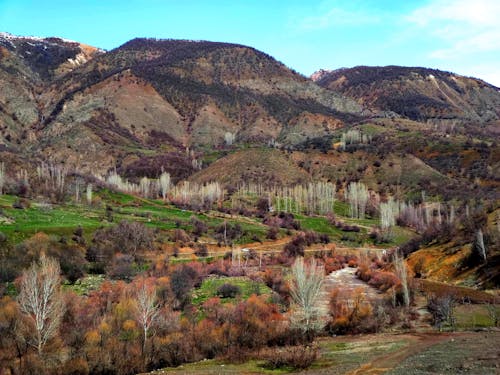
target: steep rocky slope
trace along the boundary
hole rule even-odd
[[[1,136],[0,143],[3,149],[20,152],[22,146],[36,141],[37,135],[35,131],[43,118],[43,109],[44,102],[42,96],[47,84],[63,76],[104,52],[96,48],[71,41],[55,38],[20,37],[6,33],[0,33],[0,81],[2,85],[0,92],[0,120]]]
[[[37,148],[43,155],[68,162],[73,166],[85,170],[105,170],[122,161],[130,154],[141,155],[151,152],[182,150],[186,147],[202,150],[225,145],[227,135],[237,142],[261,145],[276,141],[281,143],[293,145],[308,138],[328,135],[334,130],[372,114],[356,102],[322,88],[263,53],[245,46],[221,43],[168,40],[135,39],[114,50],[96,57],[85,64],[62,76],[55,76],[46,86],[38,98]]]
[[[311,77],[321,86],[343,94],[356,100],[361,104],[384,111],[392,112],[400,116],[414,120],[427,122],[437,126],[451,128],[465,126],[468,130],[473,126],[477,128],[487,128],[491,131],[498,131],[500,115],[500,89],[481,80],[438,70],[415,67],[401,67],[397,66],[375,67],[360,66],[352,68],[330,71],[320,70]]]
[[[498,121],[500,104],[498,89],[481,81],[430,69],[393,67],[377,68],[361,67],[330,72],[321,71],[314,75],[315,82],[300,75],[264,53],[242,45],[201,41],[134,39],[109,52],[62,39],[17,37],[3,33],[0,38],[0,158],[12,165],[51,160],[84,173],[104,173],[114,168],[130,178],[155,177],[163,170],[168,170],[176,181],[192,176],[195,181],[207,181],[217,178],[229,183],[249,179],[259,182],[292,183],[314,179],[324,179],[344,184],[352,180],[362,180],[373,189],[392,192],[400,188],[410,191],[430,190],[444,195],[471,194],[479,187],[494,193],[499,185],[500,150],[495,141],[500,125]],[[344,151],[338,148],[346,126],[372,138],[371,144],[349,144]]]

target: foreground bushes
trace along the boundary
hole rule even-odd
[[[290,346],[278,348],[268,348],[261,354],[261,358],[266,360],[266,367],[270,369],[291,368],[298,370],[305,369],[311,366],[316,359],[320,358],[318,346],[312,345],[310,346]]]

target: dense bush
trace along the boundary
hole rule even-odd
[[[433,324],[441,331],[443,325],[447,325],[453,329],[455,328],[455,315],[454,311],[456,302],[453,296],[449,295],[432,295],[428,296],[427,307],[432,316]]]
[[[270,240],[277,240],[279,233],[279,228],[278,228],[274,226],[270,226],[266,234],[266,238]]]
[[[360,279],[366,282],[376,288],[384,292],[400,284],[400,281],[394,273],[375,269],[373,269],[365,265],[360,265],[356,272],[356,276]]]
[[[307,244],[307,242],[304,234],[300,233],[292,238],[292,240],[285,245],[283,249],[283,253],[288,257],[292,257],[291,258],[299,256],[304,256],[304,251]]]
[[[226,283],[217,288],[217,292],[216,294],[222,298],[234,298],[238,295],[241,294],[241,289],[239,286],[227,283]]]
[[[318,359],[320,355],[318,347],[314,345],[306,346],[291,346],[271,348],[266,349],[261,355],[261,358],[266,360],[266,367],[270,369],[292,368],[296,370],[302,370],[308,368]]]
[[[114,254],[118,252],[131,255],[136,260],[140,259],[143,252],[150,250],[153,244],[154,234],[152,230],[148,228],[142,223],[136,222],[121,221],[119,224],[112,227],[98,229],[94,234],[91,247],[87,253],[87,259],[92,262],[106,263],[111,259]]]
[[[116,279],[127,280],[131,280],[135,274],[134,265],[134,259],[132,255],[126,254],[117,253],[113,256],[111,264],[107,268],[107,275],[111,278]]]
[[[305,247],[310,246],[317,243],[322,243],[324,244],[329,243],[329,239],[328,235],[323,235],[318,233],[314,231],[308,231],[299,233],[294,236],[291,241],[286,244],[283,249],[283,254],[289,257],[304,256]]]
[[[193,166],[192,161],[185,153],[177,152],[172,152],[161,155],[149,156],[143,157],[117,170],[119,175],[129,178],[135,178],[139,179],[145,176],[149,178],[157,178],[164,172],[169,173],[174,184],[189,177],[195,170]],[[159,134],[153,134],[157,136]],[[159,138],[153,138],[157,140]]]
[[[199,219],[195,216],[192,216],[190,220],[191,224],[193,227],[192,232],[194,236],[198,237],[208,232],[208,225],[203,221]]]
[[[195,250],[194,254],[199,257],[207,257],[208,255],[208,249],[206,244],[197,244]]]
[[[293,214],[291,213],[280,212],[279,214],[269,214],[264,218],[263,223],[269,226],[273,227],[279,227],[287,229],[298,230],[300,229],[300,222],[296,220]]]
[[[199,273],[193,268],[187,265],[182,265],[174,270],[171,275],[170,279],[170,283],[172,291],[177,301],[176,307],[182,309],[189,303],[190,299],[190,291],[199,281]]]
[[[214,236],[217,240],[219,244],[231,244],[235,241],[239,239],[246,233],[243,229],[239,223],[233,224],[225,222],[226,223],[221,224],[215,228],[214,232]]]

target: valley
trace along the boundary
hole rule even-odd
[[[0,375],[35,374],[265,374],[308,373],[312,374],[497,373],[500,361],[497,347],[500,307],[500,89],[478,79],[434,69],[395,66],[375,67],[359,66],[303,76],[264,52],[239,44],[187,40],[136,38],[108,51],[60,38],[32,38],[0,33]]]

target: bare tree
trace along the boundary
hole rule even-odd
[[[230,132],[226,132],[224,135],[224,138],[226,145],[231,146],[234,142],[235,138],[235,134],[234,134]]]
[[[482,229],[478,229],[476,233],[476,237],[474,242],[473,245],[475,251],[479,254],[482,259],[481,259],[485,264],[487,261],[486,248],[484,242],[484,238],[483,234]]]
[[[149,198],[150,197],[151,187],[151,180],[146,177],[142,177],[139,184],[139,187],[141,195],[145,198]]]
[[[403,297],[404,304],[407,308],[410,303],[407,269],[403,257],[399,253],[397,249],[394,255],[394,261],[393,261],[396,273],[396,274],[401,282]]]
[[[380,203],[380,223],[383,235],[386,241],[392,239],[392,229],[396,222],[396,217],[399,213],[399,202],[395,201],[391,196],[386,203]]]
[[[383,230],[390,230],[396,223],[396,217],[399,212],[398,211],[399,205],[391,196],[386,203],[380,203],[380,225]]]
[[[299,308],[299,310],[294,323],[300,327],[305,333],[310,333],[321,327],[321,323],[319,317],[321,310],[318,306],[318,301],[321,291],[324,279],[324,266],[318,266],[314,258],[309,265],[305,265],[303,257],[298,257],[292,266],[292,274],[293,278],[290,291],[292,299]]]
[[[76,179],[75,184],[75,203],[79,203],[80,199],[80,187],[81,181],[80,179]]]
[[[159,185],[161,193],[163,200],[167,199],[166,198],[166,195],[169,190],[171,186],[171,181],[170,174],[166,172],[164,172],[160,175],[159,180]]]
[[[87,204],[90,205],[92,204],[92,194],[93,196],[92,188],[92,184],[88,184],[86,188],[86,196]]]
[[[428,296],[427,307],[432,316],[433,319],[433,323],[441,332],[443,328],[443,324],[448,324],[454,331],[456,322],[455,313],[455,306],[456,302],[454,297],[448,294],[444,294],[446,295],[438,296],[432,295]]]
[[[145,353],[148,334],[150,329],[157,319],[159,315],[160,308],[157,302],[156,291],[154,286],[145,279],[143,278],[139,281],[139,285],[136,294],[136,319],[142,328],[143,332],[143,354]]]
[[[368,200],[369,194],[366,185],[361,182],[351,182],[348,186],[345,192],[345,197],[350,205],[351,217],[363,219],[365,216],[366,207]]]
[[[20,292],[18,299],[21,309],[31,320],[34,325],[34,336],[31,345],[37,348],[39,355],[41,355],[44,345],[57,334],[64,311],[64,304],[60,289],[60,266],[56,259],[46,257],[42,255],[39,262],[33,262],[29,269],[23,271],[22,276]]]

